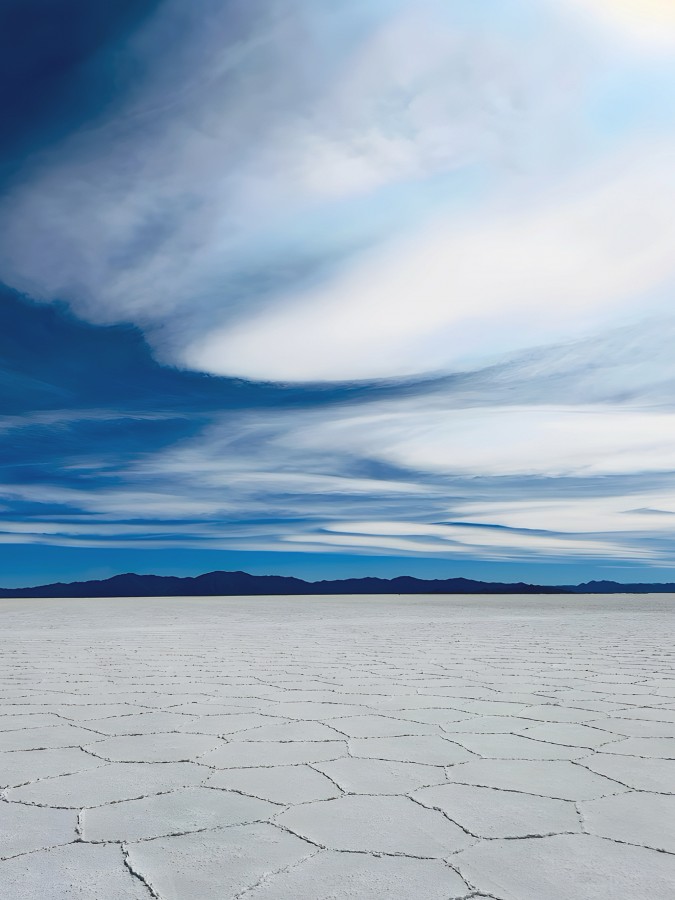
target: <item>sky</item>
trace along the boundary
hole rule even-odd
[[[565,583],[605,578],[626,582],[675,580],[675,8],[668,0],[139,0],[5,0],[0,18],[0,584],[14,586],[110,576],[125,571],[185,575],[220,569],[329,578],[368,574]]]

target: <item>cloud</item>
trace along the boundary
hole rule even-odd
[[[328,526],[328,531],[337,532],[339,536],[325,536],[326,543],[352,540],[365,546],[381,541],[384,547],[393,539],[399,537],[407,539],[407,549],[417,546],[419,551],[436,552],[477,553],[488,559],[513,558],[518,556],[575,557],[609,558],[626,556],[626,544],[616,540],[610,541],[598,535],[584,535],[566,534],[558,527],[555,532],[529,532],[489,526],[471,527],[464,525],[409,522],[369,522],[365,521]],[[650,558],[656,555],[650,548],[632,548],[632,558]],[[422,538],[433,538],[437,541],[433,544],[418,540]],[[350,538],[345,538],[342,533],[347,533]]]
[[[217,6],[202,0],[190,6],[168,1],[126,47],[142,73],[136,91],[106,117],[91,122],[60,145],[38,154],[5,198],[0,237],[0,278],[37,299],[67,299],[79,314],[94,322],[132,321],[142,327],[162,359],[208,371],[283,378],[288,365],[272,356],[269,367],[259,363],[277,313],[292,328],[294,313],[288,302],[313,287],[319,301],[337,278],[338,286],[366,250],[418,226],[441,208],[450,214],[462,190],[472,194],[472,170],[482,167],[508,177],[513,166],[545,170],[573,129],[578,83],[590,59],[586,52],[571,57],[557,30],[548,27],[534,44],[483,21],[481,29],[457,23],[439,1],[329,4],[295,1],[281,7],[239,3]],[[357,330],[348,357],[317,333],[317,345],[324,345],[327,362],[339,377],[362,377],[365,351]],[[305,349],[298,355],[299,377],[324,377]],[[251,363],[243,366],[236,348],[240,343]],[[371,303],[363,307],[366,319],[378,313]],[[240,341],[238,320],[249,323]]]
[[[314,390],[254,388],[152,367],[147,394],[158,403],[157,412],[133,411],[140,398],[132,387],[147,378],[145,362],[131,365],[123,332],[110,331],[111,346],[95,341],[100,329],[90,328],[76,339],[52,325],[44,332],[64,339],[57,362],[67,357],[73,366],[68,386],[74,409],[63,409],[64,391],[54,392],[55,408],[0,418],[0,429],[12,434],[12,454],[5,453],[1,541],[37,546],[190,548],[371,555],[395,555],[442,560],[634,560],[651,563],[670,559],[675,506],[674,477],[670,455],[675,373],[672,351],[673,331],[660,320],[586,340],[528,350],[478,370],[426,382]],[[95,378],[110,407],[92,407],[80,402]],[[120,367],[97,367],[101,357],[125,360],[125,388],[120,389]],[[170,410],[171,398],[181,409],[199,411],[177,419]],[[38,325],[46,309],[29,305]]]
[[[311,452],[331,450],[378,459],[405,470],[467,476],[502,476],[591,477],[639,472],[670,472],[673,468],[672,448],[675,441],[675,412],[633,410],[629,408],[594,405],[575,407],[553,406],[510,406],[456,409],[444,405],[441,397],[424,404],[417,400],[385,402],[308,427],[300,425],[291,438],[293,446]]]
[[[461,388],[456,383],[452,401],[458,406],[523,405],[549,404],[559,406],[598,404],[654,409],[672,409],[675,384],[675,359],[671,350],[675,336],[675,320],[671,317],[653,317],[648,320],[625,327],[610,329],[580,341],[572,340],[552,345],[544,345],[511,355],[493,365],[463,377]]]
[[[580,334],[652,310],[668,308],[658,291],[675,277],[675,222],[671,214],[675,198],[675,145],[624,158],[597,179],[589,176],[534,208],[481,217],[449,226],[441,219],[423,233],[383,248],[325,285],[298,295],[195,342],[186,352],[185,359],[192,366],[214,372],[260,379],[299,381],[362,379],[408,375],[466,365],[480,356]]]
[[[504,528],[565,532],[580,535],[602,535],[641,534],[646,537],[659,534],[672,540],[672,534],[675,529],[675,487],[667,483],[659,490],[630,492],[617,490],[617,485],[610,486],[606,496],[538,497],[522,499],[471,502],[459,504],[454,511],[456,516],[469,523],[479,523],[487,521]],[[658,503],[667,509],[635,508],[632,504]]]
[[[4,534],[26,534],[38,542],[117,541],[131,545],[215,547],[315,552],[317,547],[360,553],[393,553],[493,560],[523,559],[628,559],[654,563],[668,559],[668,535],[672,536],[675,507],[671,449],[675,435],[675,411],[637,412],[628,407],[602,405],[571,407],[453,407],[453,396],[432,391],[425,395],[293,411],[259,410],[224,416],[196,436],[117,466],[93,484],[83,477],[72,486],[13,484],[0,490],[3,500],[29,506],[29,516],[17,527],[5,514]]]
[[[108,409],[56,409],[47,411],[18,415],[0,415],[0,434],[23,429],[31,429],[35,428],[54,429],[73,426],[84,423],[94,423],[98,422],[107,423],[128,420],[135,422],[159,422],[174,421],[188,418],[187,414],[181,411],[161,412],[124,411]]]

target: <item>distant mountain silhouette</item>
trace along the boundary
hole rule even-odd
[[[428,580],[405,576],[389,579],[370,577],[309,582],[295,577],[269,575],[265,576],[253,575],[241,571],[233,572],[216,571],[193,577],[183,577],[129,574],[122,574],[103,580],[50,584],[33,587],[0,589],[0,597],[32,597],[36,598],[202,596],[326,595],[345,594],[559,594],[582,593],[634,593],[675,592],[675,583],[657,584],[624,584],[608,581],[591,581],[578,585],[546,586],[523,583],[493,583],[460,578]]]
[[[539,593],[552,594],[567,593],[569,589],[518,583],[489,583],[461,578],[426,580],[405,576],[389,579],[371,577],[311,582],[292,577],[270,575],[266,576],[252,575],[242,571],[232,572],[215,571],[195,577],[182,577],[129,574],[118,575],[104,580],[52,584],[33,587],[0,589],[0,597],[115,597],[285,595],[374,594],[505,594]]]
[[[622,583],[611,581],[601,580],[599,581],[595,580],[575,585],[563,586],[565,591],[576,593],[675,593],[675,583]]]

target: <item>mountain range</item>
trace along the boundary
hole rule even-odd
[[[576,585],[546,586],[523,583],[484,582],[462,578],[428,580],[405,576],[390,579],[370,577],[329,580],[310,582],[294,577],[271,575],[253,575],[240,571],[233,572],[216,571],[192,577],[122,574],[107,579],[67,583],[56,583],[32,587],[0,589],[0,597],[52,598],[103,597],[232,596],[363,594],[559,594],[582,593],[675,593],[675,583],[649,584],[623,584],[611,581],[591,581]]]

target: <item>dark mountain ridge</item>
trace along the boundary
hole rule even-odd
[[[295,577],[271,575],[252,575],[242,571],[232,572],[215,571],[194,577],[143,575],[132,573],[117,575],[107,579],[68,583],[57,583],[32,587],[0,589],[0,597],[52,598],[107,597],[220,596],[313,595],[350,594],[560,594],[583,593],[634,593],[675,592],[675,583],[655,584],[641,583],[629,584],[607,581],[591,581],[578,585],[546,586],[523,583],[485,582],[462,578],[437,579],[429,580],[402,575],[391,579],[371,577],[326,580],[310,582]]]
[[[537,593],[556,594],[569,592],[564,588],[539,586],[522,583],[490,583],[461,578],[427,580],[406,576],[389,579],[370,577],[329,580],[310,582],[294,577],[270,575],[252,575],[245,572],[228,572],[216,571],[193,577],[142,575],[128,573],[101,580],[43,585],[34,587],[0,589],[0,597],[114,597],[286,595],[355,594],[462,594],[501,593],[510,594]]]
[[[612,581],[600,580],[601,581],[594,580],[580,584],[568,586],[563,586],[566,591],[576,593],[675,593],[675,582],[667,583],[621,583]]]

